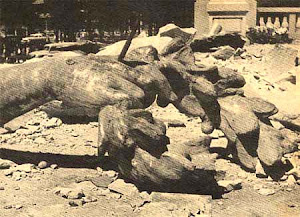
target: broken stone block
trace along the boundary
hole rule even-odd
[[[32,110],[18,117],[17,117],[10,121],[5,124],[4,123],[4,128],[10,132],[14,132],[19,129],[26,126],[26,123],[34,116],[35,110]]]
[[[176,52],[178,51],[185,46],[185,43],[181,38],[177,37],[179,38],[175,38],[171,41],[166,46],[161,52],[162,57],[163,56],[166,56]]]
[[[259,129],[259,123],[258,119],[251,110],[250,112],[248,106],[247,108],[247,104],[241,103],[242,97],[238,96],[229,96],[224,98],[218,99],[218,101],[221,107],[221,111],[224,116],[225,116],[231,127],[237,135],[245,135],[254,133],[258,131]]]
[[[69,205],[72,207],[78,207],[79,205],[79,203],[75,201],[69,201]]]
[[[258,192],[260,195],[267,196],[272,195],[276,193],[274,189],[272,189],[262,188],[258,190]]]
[[[282,113],[272,117],[272,118],[277,121],[281,123],[281,124],[287,128],[300,132],[300,115],[294,115],[282,114]]]
[[[112,170],[107,170],[109,171],[103,171],[102,175],[105,176],[109,177],[110,178],[114,178],[118,176],[118,173]]]
[[[185,157],[179,154],[168,152],[164,153],[158,158],[151,155],[145,151],[137,147],[132,163],[133,167],[129,174],[131,179],[135,182],[143,186],[148,186],[155,190],[162,189],[169,191],[175,191],[179,189],[186,192],[193,191],[193,187],[199,189],[198,191],[204,191],[208,188],[212,188],[216,183],[214,178],[215,174],[214,170],[197,169],[197,166]],[[170,180],[174,184],[170,185]],[[193,183],[197,183],[197,185],[191,184]]]
[[[155,61],[159,60],[158,53],[157,49],[152,46],[146,46],[144,47],[140,47],[136,49],[133,50],[127,54],[125,60],[128,61],[133,61],[140,62],[151,63]]]
[[[208,149],[210,142],[211,138],[208,136],[200,136],[199,138],[187,139],[186,141],[177,143],[173,143],[169,145],[168,146],[168,152],[176,154],[185,157],[185,158],[191,160],[192,158],[192,162],[195,163],[196,167],[198,166],[197,161],[201,162],[201,165],[205,165],[207,167],[198,167],[204,169],[204,168],[208,169],[209,168],[213,170],[214,168],[214,164],[215,160],[206,158],[208,157],[212,157],[209,153]]]
[[[234,158],[235,158],[239,161],[242,166],[249,170],[254,172],[255,170],[257,159],[257,152],[256,154],[257,146],[257,142],[254,135],[254,138],[247,138],[243,140],[243,142],[238,138],[236,141],[235,145],[236,149],[236,153],[233,154]]]
[[[213,57],[217,59],[224,60],[224,61],[230,59],[233,55],[234,57],[235,51],[236,50],[229,46],[223,46],[225,47],[220,47],[217,51],[212,54]]]
[[[239,49],[236,49],[234,55],[236,57],[240,57],[244,52],[245,54],[245,49],[241,48],[237,48]]]
[[[134,208],[142,207],[143,206],[147,203],[150,203],[151,202],[151,198],[149,194],[149,197],[145,198],[146,197],[138,197],[134,198],[130,201],[130,205]]]
[[[97,198],[96,198],[92,196],[84,196],[86,197],[82,197],[82,203],[84,204],[93,202],[97,202]]]
[[[221,116],[220,114],[221,119],[219,128],[220,128],[225,135],[225,136],[228,140],[230,143],[235,144],[238,138],[236,134],[232,128],[231,127],[228,120],[227,119],[225,115],[221,112]]]
[[[79,199],[83,197],[84,195],[82,191],[83,190],[77,189],[73,189],[67,193],[67,198],[70,199]]]
[[[207,36],[200,38],[196,38],[192,41],[191,46],[192,50],[195,52],[209,52],[212,48],[224,46],[229,46],[235,49],[243,47],[246,41],[242,38],[242,36],[236,33],[228,33],[224,34],[220,34],[212,36]]]
[[[217,78],[217,82],[214,82],[214,86],[216,91],[219,98],[224,98],[227,96],[232,96],[233,99],[239,101],[239,104],[246,104],[245,99],[241,98],[244,96],[244,92],[242,88],[246,83],[245,78],[233,70],[226,68],[222,67],[218,69],[218,76],[221,78]],[[236,98],[233,97],[236,94]],[[216,78],[212,78],[215,79],[216,79]],[[248,106],[247,104],[246,107]]]
[[[51,164],[50,167],[52,169],[58,169],[58,165],[56,164]]]
[[[218,181],[218,185],[223,188],[225,193],[228,193],[234,190],[238,190],[242,188],[242,180],[240,179],[236,179],[238,180],[224,180]]]
[[[32,134],[38,133],[42,131],[41,130],[40,126],[36,126],[28,125],[26,127],[31,133]]]
[[[45,161],[41,161],[40,163],[39,161],[38,168],[42,169],[46,169],[44,168],[48,167],[48,163]]]
[[[134,195],[138,194],[138,190],[136,186],[135,185],[130,183],[126,183],[125,181],[121,179],[117,179],[112,183],[108,185],[108,189],[110,189],[110,190],[127,196]]]
[[[151,192],[152,202],[144,207],[142,210],[142,216],[146,216],[147,213],[149,217],[150,216],[162,216],[158,214],[161,212],[167,214],[163,216],[172,216],[170,214],[174,215],[173,216],[206,215],[210,216],[212,212],[212,196],[196,195],[189,194],[173,193],[169,193]],[[154,207],[158,206],[158,209],[154,208]]]
[[[218,90],[222,90],[230,88],[243,88],[246,83],[246,82],[243,76],[238,72],[232,69],[224,67],[219,67],[217,71],[217,76],[218,74],[219,78],[208,78],[209,80],[212,79],[217,79],[217,80],[213,82],[218,89]]]
[[[148,204],[147,204],[143,207],[142,207],[140,213],[139,211],[139,216],[142,217],[149,217],[147,216],[155,217],[159,217],[164,216],[164,217],[183,216],[188,216],[189,214],[189,212],[184,210],[179,210],[175,204],[173,204],[166,202],[152,202]]]
[[[91,180],[91,181],[95,186],[103,188],[107,188],[109,184],[111,184],[114,180],[114,178],[109,177],[105,175],[101,175],[101,176],[92,177]]]
[[[235,95],[244,96],[244,90],[240,89],[233,88],[230,88],[226,89],[218,91],[218,97],[223,97]]]
[[[152,200],[151,196],[146,192],[145,191],[138,194],[127,196],[125,196],[121,197],[124,198],[129,201],[130,205],[135,209],[143,206],[146,204],[151,202]]]
[[[174,53],[167,56],[168,59],[172,61],[176,61],[186,66],[193,66],[195,63],[195,58],[192,49],[187,45],[186,45],[183,47],[178,51]]]
[[[202,101],[201,99],[206,98],[206,99],[202,100],[209,101],[212,99],[216,98],[216,93],[213,84],[204,78],[202,77],[198,77],[193,85],[192,84],[192,89],[195,96],[201,101]]]
[[[193,28],[183,29],[179,27],[174,24],[167,24],[159,29],[158,35],[161,37],[181,38],[184,42],[186,42],[192,39],[195,35],[197,31],[195,28]]]
[[[217,168],[215,168],[215,164],[217,156],[215,154],[205,153],[197,153],[199,154],[195,154],[191,155],[191,160],[194,165],[195,165],[196,169],[211,171],[213,171]],[[220,174],[215,174],[218,175]]]
[[[110,190],[107,188],[99,188],[97,191],[97,195],[100,196],[107,196],[111,194]]]
[[[123,197],[122,196],[121,194],[110,191],[108,195],[107,195],[109,199],[112,199],[117,200]]]
[[[16,134],[19,135],[26,135],[24,136],[32,135],[32,132],[30,130],[26,129],[18,129],[17,131],[16,129]]]
[[[166,123],[168,127],[174,127],[172,128],[181,127],[186,127],[185,123],[183,121],[174,119],[163,119],[162,121]]]
[[[22,209],[24,207],[21,205],[17,204],[16,206],[15,204],[15,209],[18,210]]]
[[[212,139],[209,150],[211,151],[209,152],[216,153],[220,156],[227,156],[229,152],[228,151],[228,139],[225,137],[221,137],[223,138],[213,139]]]
[[[12,166],[16,164],[15,163],[11,161],[7,160],[0,159],[0,170],[7,169],[8,169]]]
[[[297,184],[297,181],[293,175],[289,175],[287,179],[287,182],[288,186],[292,187],[293,186]]]
[[[165,136],[165,131],[166,129],[164,124],[160,122],[155,121],[152,116],[149,112],[141,112],[141,110],[131,110],[130,113],[126,111],[122,111],[113,107],[107,107],[100,112],[100,122],[103,127],[106,134],[101,133],[101,140],[108,138],[117,138],[112,145],[116,147],[123,146],[132,147],[135,143],[142,147],[141,148],[154,155],[162,153],[166,148],[166,144],[169,142]],[[131,164],[130,160],[124,157],[124,161],[120,162],[121,164],[125,164],[126,162]],[[119,130],[127,137],[125,146],[125,137],[121,137],[117,135],[121,132]],[[113,118],[110,114],[113,110],[115,114]],[[124,123],[120,126],[120,120]],[[119,161],[121,156],[117,156]]]
[[[159,106],[166,107],[169,103],[173,102],[178,99],[176,95],[173,91],[169,82],[166,77],[161,72],[159,67],[158,67],[154,64],[149,64],[145,65],[140,65],[134,68],[138,70],[136,76],[139,76],[138,77],[137,81],[131,81],[136,83],[138,81],[141,83],[137,85],[139,86],[143,86],[144,93],[146,94],[146,98],[145,102],[146,106],[150,106],[154,101],[156,97],[156,93],[158,95],[157,98],[157,103]],[[155,91],[158,90],[158,92]]]
[[[168,45],[173,39],[170,37],[166,37],[153,36],[149,37],[139,38],[134,38],[128,50],[128,53],[138,48],[148,46],[152,46],[157,49],[159,55],[164,48],[164,47]],[[127,40],[123,40],[108,46],[104,48],[99,52],[95,55],[100,56],[118,56],[121,52]]]
[[[6,205],[2,208],[7,209],[12,209],[14,207],[11,205]]]
[[[221,138],[225,136],[223,132],[220,130],[216,129],[209,135],[212,139],[216,139]]]
[[[224,137],[223,138],[213,139],[212,140],[210,146],[210,150],[221,149],[225,150],[226,148],[227,150],[228,144],[228,139]]]
[[[258,117],[263,118],[267,118],[278,113],[278,110],[275,105],[264,100],[263,99],[254,97],[255,98],[249,97],[245,98],[245,99],[248,103],[252,110]]]
[[[54,189],[54,192],[55,194],[68,199],[81,199],[84,195],[82,189],[72,188],[68,188],[58,187]]]
[[[12,178],[16,181],[18,181],[22,179],[22,178],[26,178],[27,176],[28,175],[24,172],[15,171],[12,175]]]
[[[190,115],[202,118],[205,116],[205,112],[203,108],[200,104],[198,99],[193,95],[186,95],[176,107],[182,112],[188,115]]]
[[[7,169],[4,171],[4,175],[7,176],[12,176],[15,171],[14,169]]]
[[[29,173],[33,171],[35,169],[35,165],[33,164],[29,164],[29,163],[27,164],[22,164],[15,167],[14,170],[17,171]]]
[[[185,149],[189,149],[189,151],[191,155],[200,153],[207,152],[208,154],[208,149],[210,145],[211,141],[211,137],[209,136],[200,136],[197,138],[186,140],[183,144]]]
[[[82,181],[84,182],[77,183],[73,185],[70,186],[78,189],[81,189],[87,197],[86,193],[87,194],[88,194],[93,191],[96,190],[97,190],[97,186],[91,181]]]
[[[0,127],[0,135],[1,135],[5,134],[9,132],[7,129]]]
[[[45,120],[45,122],[41,123],[42,127],[43,125],[44,127],[50,129],[48,128],[53,128],[58,127],[62,125],[62,121],[58,118],[54,118],[56,117],[52,118],[49,120]]]
[[[258,156],[261,162],[268,166],[271,166],[281,161],[281,159],[283,156],[284,152],[282,147],[281,144],[283,142],[284,138],[280,132],[280,131],[272,127],[265,124],[261,123],[258,145],[258,149],[257,150]]]
[[[34,143],[38,144],[43,145],[47,144],[47,142],[45,138],[41,137],[37,137],[34,141]]]
[[[256,177],[261,178],[267,178],[268,176],[265,171],[259,160],[258,159],[257,164],[255,170]]]

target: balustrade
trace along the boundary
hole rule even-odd
[[[259,25],[260,27],[277,28],[289,28],[288,18],[286,16],[280,17],[276,17],[273,19],[269,15],[267,18],[267,22],[265,22],[266,18],[266,16],[260,16],[259,19]],[[300,16],[298,20],[298,21],[300,25]]]
[[[284,28],[288,30],[290,38],[300,40],[300,7],[257,7],[257,1],[255,0],[195,0],[195,26],[198,30],[198,34],[208,34],[214,23],[217,20],[225,32],[237,32],[244,35],[247,29],[259,25],[262,29],[266,27],[271,28]]]
[[[289,34],[291,38],[296,39],[300,39],[300,8],[298,7],[259,7],[258,9],[257,7],[258,20],[259,20],[258,24],[260,27],[277,28],[285,28],[289,30]]]

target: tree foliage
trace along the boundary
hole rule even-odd
[[[133,19],[140,19],[141,23],[148,26],[156,30],[161,26],[167,23],[172,22],[184,27],[192,26],[193,20],[193,0],[162,0],[158,1],[148,0],[42,0],[43,4],[32,4],[34,0],[0,0],[2,12],[2,22],[7,26],[13,27],[26,26],[33,31],[36,29],[44,29],[46,21],[50,29],[63,31],[68,34],[83,29],[87,31],[94,29],[99,29],[103,31],[112,31],[117,30],[122,33],[127,31]]]

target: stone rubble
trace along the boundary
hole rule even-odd
[[[43,169],[47,168],[48,167],[48,163],[45,161],[41,161],[40,163],[39,161],[38,168]]]
[[[8,169],[13,166],[15,165],[15,163],[11,161],[7,160],[0,159],[0,170],[7,169]]]
[[[212,52],[212,56],[216,59],[225,60],[231,59],[230,58],[235,55],[235,49],[229,46],[225,46],[223,47],[219,47],[218,50],[213,53]]]
[[[209,196],[197,195],[193,195],[173,193],[166,193],[154,192],[151,194],[152,202],[146,205],[141,211],[141,216],[181,216],[206,216],[204,215],[210,216],[212,212],[211,202],[212,198]]]
[[[269,196],[275,194],[276,192],[274,189],[262,188],[258,190],[258,193],[261,195],[265,196]]]
[[[243,188],[250,183],[255,191],[262,196],[270,196],[277,193],[278,188],[257,183],[261,181],[273,181],[269,173],[272,166],[279,164],[293,166],[279,178],[280,188],[291,192],[295,186],[300,185],[300,165],[299,150],[300,114],[293,115],[281,113],[274,115],[277,111],[275,106],[257,98],[241,99],[236,96],[219,99],[219,105],[227,111],[221,113],[223,118],[221,121],[228,121],[230,128],[216,129],[203,140],[204,136],[197,140],[192,140],[173,149],[176,153],[181,152],[199,168],[208,168],[214,170],[213,166],[207,164],[213,157],[218,163],[222,161],[211,154],[201,154],[207,151],[204,147],[208,147],[209,152],[218,153],[218,158],[224,157],[229,158],[228,149],[232,148],[232,141],[239,141],[236,145],[237,156],[232,156],[240,160],[239,164],[250,169],[256,173],[251,174],[239,169],[223,168],[223,175],[217,183],[226,193]],[[87,181],[78,182],[75,186],[59,187],[53,190],[56,195],[68,199],[68,204],[72,207],[77,207],[89,203],[96,203],[100,197],[107,197],[117,200],[123,200],[128,202],[134,210],[140,210],[144,216],[159,216],[172,214],[176,216],[205,216],[211,213],[210,198],[197,195],[188,195],[173,193],[162,193],[154,192],[150,194],[144,191],[140,192],[134,184],[128,183],[118,177],[118,172],[111,170],[107,170],[97,167],[97,176]],[[10,122],[0,129],[0,144],[13,144],[24,143],[42,145],[52,144],[52,134],[51,130],[62,129],[71,136],[77,139],[81,138],[83,134],[75,132],[71,129],[66,129],[61,119],[54,117],[50,118],[42,112],[34,111],[26,114]],[[271,61],[264,58],[266,52],[262,50],[255,51],[236,49],[226,46],[213,53],[195,53],[198,65],[207,63],[222,66],[233,66],[233,61],[250,61],[258,64],[263,61]],[[37,166],[33,164],[22,164],[18,165],[11,161],[0,159],[0,170],[3,170],[3,174],[17,181],[31,179],[36,176],[42,176],[45,169],[58,169],[58,164],[50,164],[46,161],[40,161]],[[239,73],[248,75],[246,81],[256,82],[268,91],[279,88],[266,76],[267,72],[252,73],[248,67],[235,66],[237,71],[227,72],[231,75],[223,75],[221,70],[218,75],[224,79],[228,77],[233,77],[234,86],[243,86],[244,81],[239,77]],[[188,40],[194,34],[182,35],[182,31],[173,26],[161,31],[160,35],[175,38],[179,35],[184,40]],[[249,153],[249,149],[253,144],[241,143],[251,135],[259,133],[260,137],[258,141],[257,153]],[[188,128],[188,123],[180,120],[162,120],[171,128]],[[22,209],[24,205],[4,205],[3,209]],[[220,89],[219,94],[226,83],[220,83],[213,86]],[[91,122],[89,126],[96,129],[99,123]],[[0,191],[6,191],[6,186],[0,185]],[[194,41],[194,46],[202,46],[200,42]],[[291,68],[294,51],[289,52],[293,54],[289,62]],[[271,125],[264,123],[270,117]],[[272,56],[275,51],[271,50],[268,56]],[[84,141],[88,143],[93,143],[93,139]],[[236,109],[236,113],[231,112],[232,107]],[[213,93],[203,93],[201,94],[213,95]],[[249,73],[254,80],[249,79]],[[240,172],[235,174],[231,170]],[[154,39],[161,40],[165,44],[164,39]],[[172,42],[169,38],[165,41]],[[227,165],[232,163],[222,162]],[[206,155],[209,160],[205,159]]]
[[[225,193],[228,193],[234,190],[238,190],[242,188],[242,180],[240,179],[236,179],[238,180],[222,180],[218,182],[218,185],[223,188]]]

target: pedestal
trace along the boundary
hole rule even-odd
[[[238,32],[245,36],[246,30],[250,27],[256,27],[257,4],[256,0],[196,0],[195,5],[195,28],[198,30],[199,34],[207,34],[212,26],[214,22],[218,22],[223,28],[227,32]]]

